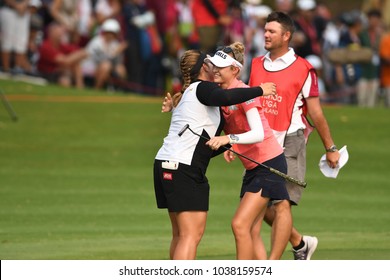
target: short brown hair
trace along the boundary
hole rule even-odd
[[[276,11],[275,11],[271,13],[267,16],[266,23],[275,21],[281,24],[282,28],[285,32],[290,32],[291,34],[290,39],[291,41],[292,36],[295,31],[295,27],[294,22],[290,16],[282,12]]]

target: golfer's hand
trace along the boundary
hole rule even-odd
[[[161,112],[163,113],[172,111],[173,105],[172,97],[170,93],[168,92],[166,95],[162,104],[162,108]]]
[[[326,155],[327,164],[328,164],[330,168],[335,168],[339,165],[338,164],[340,158],[340,154],[339,151],[334,151],[336,152],[327,152]]]
[[[234,161],[236,157],[234,153],[233,152],[228,150],[229,151],[225,151],[224,154],[224,159],[227,160],[225,161],[229,163],[233,161],[233,159]]]
[[[263,92],[263,96],[274,95],[277,93],[276,90],[276,84],[271,82],[266,82],[268,83],[264,83],[259,86],[262,88]]]
[[[228,144],[230,141],[229,137],[226,135],[222,135],[224,136],[219,136],[211,138],[206,144],[207,145],[212,149],[214,150],[218,150],[221,146]]]

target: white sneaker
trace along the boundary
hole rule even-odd
[[[310,260],[312,255],[315,251],[317,247],[318,243],[318,239],[316,237],[308,236],[303,236],[302,238],[305,244],[304,247],[298,250],[294,250],[293,248],[294,259],[297,260]]]

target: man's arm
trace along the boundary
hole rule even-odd
[[[334,145],[334,141],[333,141],[328,123],[323,113],[320,103],[319,97],[310,97],[306,99],[308,112],[309,116],[318,132],[321,139],[323,143],[325,150],[329,148]],[[329,166],[333,168],[337,166],[340,155],[338,151],[334,152],[326,152],[326,156]]]
[[[203,0],[203,3],[206,8],[211,15],[221,24],[225,26],[229,25],[231,23],[231,19],[229,15],[225,13],[221,14],[218,13],[218,12],[211,3],[212,1],[207,0]]]
[[[87,51],[83,48],[75,51],[68,54],[61,54],[56,56],[55,58],[55,62],[60,65],[62,66],[69,67],[81,62],[84,59],[88,57],[88,55]]]

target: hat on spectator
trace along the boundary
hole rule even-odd
[[[242,64],[226,53],[222,51],[217,51],[214,55],[214,56],[207,55],[207,57],[205,60],[205,62],[210,62],[214,65],[218,67],[222,68],[230,66],[234,66],[240,68],[240,70],[243,66]]]
[[[298,0],[297,2],[297,6],[300,10],[307,11],[314,9],[316,6],[316,2],[313,0]]]
[[[251,5],[260,5],[262,2],[262,0],[246,0],[245,2]]]
[[[268,6],[264,5],[260,5],[253,8],[253,15],[259,18],[266,18],[272,11],[272,9]]]
[[[316,55],[309,55],[305,57],[306,60],[316,69],[318,69],[316,70],[322,69],[322,62],[320,57]]]
[[[119,24],[117,20],[113,19],[107,19],[107,20],[103,22],[101,30],[104,32],[107,32],[118,33],[120,30],[121,29]]]

